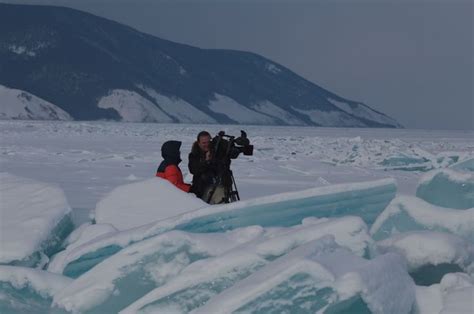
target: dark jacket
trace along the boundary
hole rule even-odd
[[[201,150],[197,142],[196,141],[193,145],[191,152],[188,157],[189,162],[188,167],[191,174],[193,174],[193,178],[191,190],[194,193],[200,198],[203,196],[204,191],[209,185],[213,184],[213,181],[216,175],[216,170],[214,165],[212,161],[206,161],[206,153]]]
[[[181,142],[177,141],[168,141],[163,144],[161,149],[163,160],[159,166],[157,170],[156,176],[165,179],[169,181],[177,187],[185,192],[189,192],[190,188],[190,185],[184,183],[182,173],[178,166],[181,161],[180,155],[180,151]]]

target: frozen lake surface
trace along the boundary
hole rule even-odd
[[[474,132],[425,130],[154,124],[99,122],[64,122],[0,121],[0,188],[1,196],[0,313],[44,312],[121,313],[212,313],[216,312],[237,313],[299,312],[304,313],[401,313],[420,314],[469,312],[473,307],[474,281]],[[221,130],[238,137],[243,128],[255,147],[253,156],[240,156],[231,163],[241,198],[238,203],[210,206],[153,176],[161,159],[160,145],[169,139],[183,141],[181,166],[186,182],[191,182],[187,167],[187,156],[198,133],[204,129],[215,135]],[[90,214],[95,214],[97,224],[91,224]]]
[[[206,129],[213,135],[222,130],[231,135],[239,136],[241,128],[246,130],[251,141],[255,145],[254,156],[241,156],[231,164],[241,198],[246,199],[267,195],[338,183],[356,182],[391,177],[397,180],[399,193],[414,194],[420,175],[418,171],[394,170],[403,167],[403,161],[400,167],[384,165],[384,160],[403,155],[420,159],[419,163],[428,167],[443,167],[442,161],[438,163],[437,158],[453,155],[466,159],[474,154],[474,131],[443,131],[423,130],[290,127],[147,124],[100,122],[54,122],[0,121],[1,138],[0,149],[0,159],[2,171],[59,185],[63,189],[72,208],[77,211],[92,210],[99,200],[114,188],[132,181],[153,177],[161,158],[160,148],[163,142],[169,140],[183,141],[181,151],[183,162],[179,165],[188,182],[187,156],[198,132]]]

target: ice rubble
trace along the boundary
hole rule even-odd
[[[195,313],[207,313],[280,312],[311,312],[324,311],[328,313],[341,311],[344,307],[347,312],[366,312],[370,309],[371,313],[409,313],[415,303],[415,286],[405,269],[403,257],[390,253],[371,260],[366,260],[353,254],[349,250],[339,247],[329,235],[321,239],[310,242],[294,250],[288,254],[269,263],[251,274],[242,274],[245,278],[228,287],[229,281],[220,282],[226,289],[211,298],[207,303],[200,307],[200,303],[194,304]],[[163,291],[162,297],[168,293],[170,297],[146,304],[138,302],[121,312],[124,313],[174,310],[179,313],[187,312],[189,308],[180,308],[171,302],[174,296],[171,291]],[[206,268],[204,272],[213,273],[213,269]],[[193,306],[191,299],[183,304]],[[194,293],[197,298],[207,296]]]
[[[6,266],[0,265],[0,313],[52,313],[51,308],[51,302],[53,295],[72,282],[72,279],[45,271],[30,268],[15,266]]]
[[[444,169],[442,170],[432,171],[423,176],[417,188],[416,196],[432,204],[443,207],[459,209],[466,209],[474,207],[474,173],[460,172],[449,169]]]
[[[188,194],[178,189],[166,180],[159,178],[153,178],[147,180],[120,186],[114,189],[97,204],[95,212],[95,219],[97,223],[108,223],[120,230],[123,230],[147,224],[153,221],[159,220],[177,215],[189,211],[208,206],[203,201],[195,197],[194,194]]]
[[[57,307],[62,307],[69,311],[85,311],[99,313],[106,313],[117,312],[154,288],[163,284],[178,273],[189,264],[197,260],[221,254],[227,250],[260,236],[264,231],[261,227],[256,226],[236,230],[223,234],[192,234],[180,231],[171,231],[134,244],[112,256],[78,278],[69,286],[55,295],[54,302]]]
[[[70,214],[71,209],[62,190],[52,185],[25,178],[20,177],[7,173],[0,173],[0,210],[1,214],[0,225],[0,264],[10,264],[28,266],[38,266],[46,261],[48,257],[59,250],[62,240],[72,231],[73,226]]]
[[[444,275],[440,283],[432,285],[428,287],[420,286],[416,286],[416,309],[418,314],[431,314],[435,313],[446,314],[462,314],[471,313],[474,308],[474,278],[462,273],[450,273],[445,275]]]
[[[398,253],[406,258],[409,273],[418,285],[429,285],[435,283],[439,283],[443,275],[449,272],[463,271],[474,276],[474,245],[463,239],[453,235],[446,233],[427,231],[413,231],[396,234],[389,238],[376,243],[376,250],[377,254],[384,254],[390,252]]]
[[[300,224],[305,217],[329,217],[349,215],[357,215],[363,218],[367,223],[371,223],[390,201],[394,196],[396,187],[393,179],[385,179],[368,182],[335,185],[310,189],[298,192],[284,193],[230,204],[210,206],[143,226],[125,230],[116,234],[106,235],[77,247],[59,261],[55,258],[48,269],[54,272],[62,273],[73,277],[77,277],[104,259],[132,243],[175,229],[190,232],[219,232],[252,225],[259,225],[263,227],[281,226],[286,227]]]
[[[162,286],[154,290],[130,306],[127,311],[134,311],[140,308],[151,306],[154,310],[157,306],[168,309],[171,307],[186,312],[205,302],[214,295],[241,279],[277,258],[289,252],[294,248],[332,234],[337,243],[349,249],[359,256],[364,255],[371,243],[365,224],[357,217],[342,217],[344,218],[324,219],[320,220],[314,219],[306,220],[303,225],[287,228],[271,228],[255,239],[213,258],[203,259],[188,266],[178,275]]]
[[[446,232],[453,234],[465,239],[471,243],[474,243],[474,208],[463,210],[452,209],[440,207],[430,204],[418,198],[410,196],[397,196],[378,217],[371,227],[370,232],[374,240],[378,241],[388,238],[393,235],[404,232],[422,230],[428,230]]]

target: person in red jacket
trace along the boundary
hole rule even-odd
[[[182,173],[178,165],[181,161],[180,154],[181,141],[168,141],[163,144],[161,149],[163,160],[159,166],[157,170],[156,176],[167,180],[177,187],[185,192],[189,192],[191,185],[184,183]]]

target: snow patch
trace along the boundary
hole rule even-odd
[[[359,103],[352,103],[350,104],[346,102],[341,101],[330,98],[326,99],[340,109],[347,113],[357,117],[362,118],[373,121],[383,124],[396,126],[397,128],[402,126],[395,120],[381,113],[376,112],[367,106]]]
[[[98,107],[103,108],[111,108],[116,110],[119,114],[124,122],[152,122],[169,123],[174,121],[154,104],[137,93],[133,91],[118,89],[109,91],[108,95],[101,98],[98,103]]]
[[[158,93],[154,90],[140,85],[136,87],[138,87],[148,94],[149,96],[153,98],[160,108],[169,115],[174,117],[181,123],[217,123],[216,120],[187,102],[179,98],[173,97],[167,97]]]
[[[18,89],[13,89],[0,85],[0,119],[40,120],[73,120],[71,116],[63,110],[57,106],[29,93]]]
[[[336,111],[323,111],[314,109],[312,110],[308,110],[298,109],[292,106],[292,109],[303,114],[308,116],[313,122],[320,126],[349,127],[365,127],[366,125],[362,122],[352,117],[344,112]]]
[[[282,120],[285,124],[290,125],[305,125],[305,123],[290,113],[279,107],[267,100],[255,104],[251,107],[259,112],[263,113],[274,118]]]
[[[215,99],[209,102],[209,109],[217,113],[224,114],[230,119],[239,123],[246,124],[276,124],[276,121],[272,118],[268,116],[250,109],[240,104],[231,98],[216,93],[214,96]]]
[[[33,57],[37,55],[36,54],[34,51],[30,50],[25,46],[17,45],[9,45],[7,49],[14,53],[20,55],[25,55],[29,57]]]
[[[281,68],[276,65],[272,63],[267,63],[265,66],[266,70],[272,73],[277,74],[281,72],[282,71]]]

